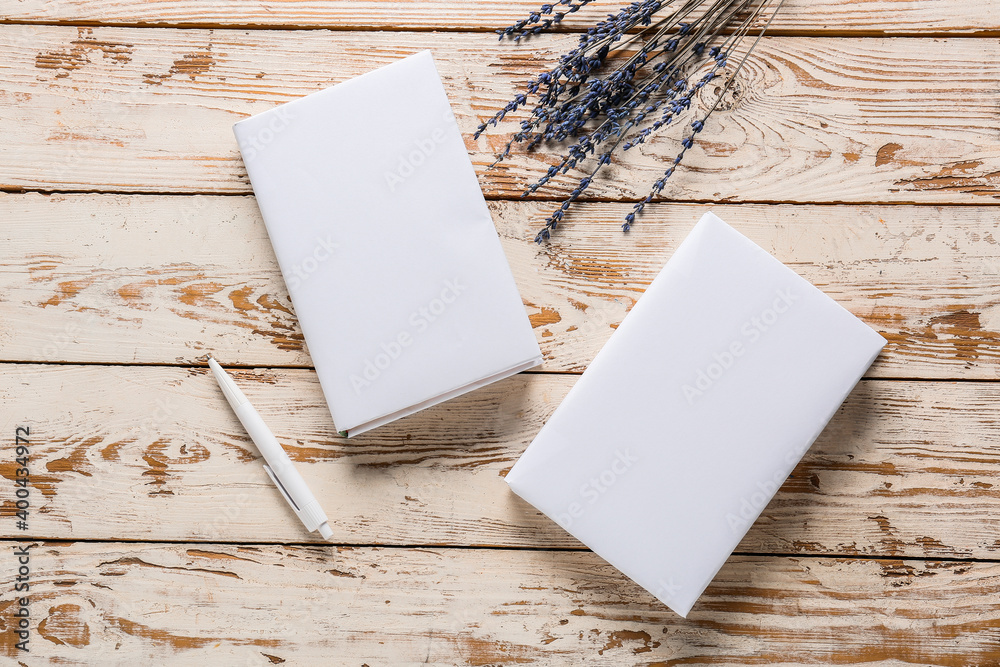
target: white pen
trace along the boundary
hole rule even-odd
[[[258,413],[232,379],[212,357],[208,361],[215,378],[232,408],[262,455],[267,462],[263,467],[282,495],[309,532],[318,530],[324,539],[329,540],[333,533],[328,523],[327,516],[283,449]]]

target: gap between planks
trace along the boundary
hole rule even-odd
[[[127,544],[157,546],[162,545],[173,545],[209,548],[215,545],[265,547],[293,547],[351,549],[412,550],[425,549],[467,551],[523,552],[580,553],[592,551],[585,547],[557,546],[497,545],[479,544],[469,545],[401,543],[363,543],[304,541],[213,540],[209,543],[182,539],[77,538],[0,538],[0,543],[53,545],[96,544]],[[730,557],[769,558],[807,558],[882,562],[903,560],[925,562],[941,562],[999,564],[1000,558],[964,557],[953,556],[943,557],[912,555],[871,555],[855,554],[733,551]]]
[[[216,23],[193,21],[159,21],[137,22],[70,19],[62,21],[56,20],[0,19],[0,26],[15,25],[94,28],[103,27],[146,29],[297,31],[358,32],[438,33],[442,32],[495,34],[500,25],[495,28],[483,26],[398,26],[374,24],[331,25],[313,24]],[[871,29],[792,29],[776,28],[767,30],[766,35],[772,37],[859,38],[884,38],[917,39],[954,38],[971,39],[1000,37],[1000,29],[990,29],[923,31],[894,31]],[[549,30],[551,34],[583,34],[585,28],[569,27]],[[725,30],[723,34],[730,34],[732,30]],[[601,17],[594,16],[595,22]]]
[[[209,369],[207,364],[156,362],[130,362],[96,361],[2,360],[0,364],[0,371],[6,366],[16,366],[27,365],[31,366],[72,367],[123,367]],[[869,376],[865,375],[858,382],[882,382],[933,383],[963,383],[986,384],[1000,383],[1000,377],[993,378],[959,377],[950,378],[946,377],[931,378],[915,376],[911,377],[895,376]],[[225,368],[251,371],[288,370],[296,370],[315,371],[315,366],[297,364],[299,365],[227,363]],[[521,374],[532,375],[559,376],[581,376],[584,371],[558,369],[544,370],[535,368],[522,371]]]
[[[813,201],[772,199],[741,199],[737,200],[694,198],[652,200],[654,205],[684,204],[689,205],[760,206],[841,206],[847,208],[858,208],[872,206],[918,206],[936,208],[967,207],[971,208],[1000,207],[1000,199],[979,201],[959,201],[946,203],[906,199],[880,201],[817,200]],[[240,197],[253,196],[253,192],[166,190],[132,190],[80,189],[65,190],[19,186],[0,186],[0,193],[12,195],[37,194],[43,196],[99,195],[168,197]],[[495,195],[483,192],[485,201],[504,203],[518,203],[523,202],[560,204],[566,200],[565,196],[542,195],[535,194],[525,198]],[[577,201],[581,204],[625,204],[639,202],[643,197],[622,197],[584,196]]]

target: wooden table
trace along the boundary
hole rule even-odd
[[[0,409],[2,664],[120,665],[723,664],[998,665],[1000,658],[1000,234],[1000,14],[992,4],[946,0],[792,0],[665,193],[673,202],[654,205],[626,237],[616,227],[674,149],[659,139],[615,165],[547,246],[531,242],[553,201],[516,199],[548,157],[518,155],[501,169],[485,170],[506,131],[473,141],[475,126],[577,37],[566,33],[519,45],[499,44],[489,31],[525,15],[537,0],[370,1],[10,0],[0,5]],[[702,212],[713,209],[887,337],[888,347],[764,512],[686,621],[678,617],[509,492],[502,478]],[[233,122],[425,48],[432,48],[545,357],[545,365],[349,441],[338,437],[325,407],[230,129]],[[204,363],[211,353],[231,368],[311,483],[333,521],[335,547],[306,535],[266,477],[255,449],[224,402]],[[29,546],[29,653],[17,650],[18,550]],[[27,528],[18,527],[16,427],[30,428]],[[574,31],[605,8],[597,5],[566,22]],[[566,195],[573,181],[566,177],[547,196]]]

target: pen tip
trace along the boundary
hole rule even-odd
[[[323,522],[318,528],[321,535],[324,539],[329,541],[333,535],[332,529],[327,522]]]
[[[228,401],[234,410],[243,404],[248,402],[246,398],[229,375],[224,370],[213,358],[209,357],[208,362],[214,376]]]

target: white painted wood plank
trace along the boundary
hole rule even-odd
[[[576,552],[203,545],[134,545],[119,543],[52,543],[31,548],[31,653],[14,656],[9,627],[3,634],[3,649],[12,665],[15,656],[30,664],[172,665],[176,664],[497,665],[521,664],[654,665],[835,664],[898,667],[905,664],[992,665],[1000,659],[996,636],[1000,564],[893,560],[733,557],[685,620],[678,617],[592,554]],[[0,565],[5,575],[13,572],[12,550],[6,547]],[[10,611],[11,593],[4,593],[4,607]]]
[[[311,365],[253,198],[196,196],[0,195],[0,359],[18,361],[74,362],[203,363],[210,352],[231,364],[264,366]],[[869,375],[877,377],[994,379],[1000,372],[1000,235],[994,209],[986,207],[808,206],[738,205],[712,209],[887,337],[889,344]],[[649,208],[627,237],[616,229],[629,204],[586,204],[564,225],[550,245],[538,246],[530,239],[547,211],[546,203],[491,202],[491,207],[503,244],[550,371],[582,372],[708,205],[662,204]]]
[[[8,56],[0,72],[0,130],[7,139],[0,147],[0,188],[158,192],[249,192],[249,184],[230,129],[234,121],[349,78],[422,49],[432,49],[486,194],[494,198],[516,197],[547,168],[553,153],[519,154],[493,171],[485,169],[518,120],[511,116],[495,134],[471,140],[473,129],[515,94],[515,86],[554,61],[576,38],[569,34],[529,45],[498,45],[488,34],[138,29],[0,25],[0,47]],[[670,199],[720,201],[991,203],[997,196],[1000,148],[993,134],[1000,52],[995,38],[940,40],[775,37],[764,41],[736,84],[735,97],[723,103],[663,195]],[[590,188],[592,196],[616,199],[643,197],[679,147],[669,133],[629,153]],[[580,174],[558,177],[549,193],[564,197],[579,179]],[[703,110],[715,100],[708,87],[696,104]]]
[[[12,449],[0,462],[4,498],[0,511],[0,536],[65,539],[296,542],[311,540],[265,475],[258,455],[206,368],[6,364],[0,377],[0,432],[12,443],[17,425],[31,428],[31,507],[28,531],[16,529],[13,491],[17,465]],[[342,544],[580,547],[565,531],[510,493],[503,477],[574,383],[573,375],[522,374],[349,440],[338,438],[312,370],[247,370],[234,375],[300,468],[331,520],[335,541]],[[1000,460],[1000,384],[863,381],[790,477],[740,546],[741,552],[933,557],[995,558],[1000,546],[1000,505],[994,472]]]
[[[187,0],[160,0],[153,2],[138,0],[21,0],[0,10],[0,21],[62,22],[143,25],[298,27],[313,27],[396,30],[429,29],[469,30],[490,30],[508,25],[525,17],[542,4],[539,0],[510,0],[500,3],[489,0],[435,1],[361,0],[284,0],[279,4],[258,0],[214,0],[210,3]],[[876,34],[953,32],[978,34],[1000,30],[1000,17],[992,4],[936,0],[789,0],[781,10],[772,27],[779,31]],[[594,3],[585,11],[567,15],[563,22],[567,28],[585,29],[625,2]]]

